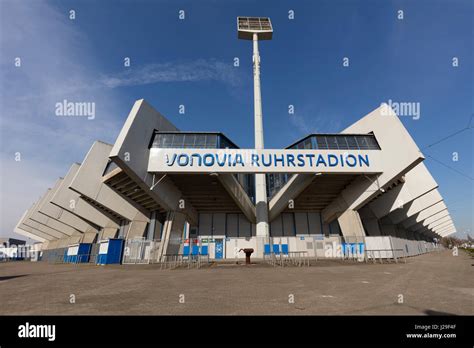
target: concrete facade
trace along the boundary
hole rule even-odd
[[[393,111],[386,105],[381,106],[338,134],[315,134],[302,139],[288,148],[296,151],[311,149],[347,149],[345,154],[355,154],[362,149],[381,161],[381,169],[376,171],[352,170],[341,174],[317,170],[312,174],[294,172],[267,176],[269,237],[262,238],[256,234],[255,174],[219,172],[203,173],[173,173],[148,170],[152,150],[163,148],[219,149],[239,148],[221,133],[182,132],[144,100],[137,100],[133,106],[113,146],[96,140],[81,164],[74,163],[64,177],[59,179],[22,217],[16,226],[16,230],[45,244],[46,249],[63,248],[75,243],[94,243],[111,238],[130,240],[157,240],[157,256],[181,254],[197,242],[201,251],[205,249],[214,258],[241,258],[238,249],[252,247],[260,258],[272,248],[305,252],[311,256],[325,256],[321,246],[366,243],[367,238],[389,236],[416,246],[419,241],[426,243],[456,231],[447,207],[438,189],[438,185],[423,163],[424,157],[417,145]]]

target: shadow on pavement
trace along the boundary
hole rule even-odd
[[[441,315],[444,316],[452,316],[456,315],[456,314],[445,312],[436,311],[432,310],[425,310],[424,313],[428,315],[435,316]]]
[[[23,275],[7,276],[0,277],[0,281],[10,280],[11,279],[27,276],[28,275],[24,274]]]

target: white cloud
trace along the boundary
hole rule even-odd
[[[331,113],[328,112],[324,114],[320,112],[313,110],[310,108],[304,108],[300,111],[296,111],[294,115],[289,115],[290,121],[298,132],[297,136],[305,136],[312,133],[319,133],[323,132],[328,133],[339,133],[341,130],[341,124],[340,120],[334,118]]]
[[[72,162],[80,162],[93,142],[99,140],[113,143],[131,106],[124,102],[117,87],[142,85],[163,82],[218,81],[231,88],[231,94],[235,94],[238,88],[232,88],[242,83],[240,73],[231,64],[212,59],[178,63],[162,63],[130,68],[123,72],[105,76],[101,74],[88,39],[78,29],[77,24],[69,19],[67,11],[62,11],[45,1],[18,1],[2,0],[0,4],[0,105],[0,173],[0,235],[10,235],[19,217],[60,176],[65,174]],[[75,102],[95,102],[96,114],[94,121],[84,117],[59,117],[55,115],[55,104],[64,100]],[[21,153],[22,163],[14,162],[17,151]],[[15,57],[21,58],[21,67],[14,67]]]
[[[234,88],[241,83],[241,79],[236,70],[230,63],[226,63],[212,59],[210,60],[200,59],[192,62],[172,63],[155,63],[136,68],[131,68],[119,74],[102,77],[101,82],[105,85],[112,88],[126,86],[133,86],[157,83],[160,82],[178,82],[201,81],[210,80],[222,82]]]
[[[113,142],[127,113],[117,104],[120,99],[115,92],[97,81],[99,73],[87,39],[77,29],[77,25],[68,19],[67,12],[63,13],[48,3],[41,1],[1,1],[0,68],[0,124],[1,128],[0,151],[0,235],[10,235],[19,217],[60,176],[65,174],[72,162],[81,160],[95,139]],[[64,100],[96,103],[96,118],[90,121],[85,117],[59,117],[55,115],[55,104]],[[14,67],[14,57],[21,57],[21,67]],[[21,162],[15,162],[15,152],[21,152]]]

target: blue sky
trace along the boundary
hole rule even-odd
[[[251,62],[251,42],[236,39],[236,16],[270,16],[274,27],[273,40],[260,43],[265,141],[266,148],[282,148],[311,132],[339,132],[387,100],[420,103],[420,119],[400,118],[421,149],[469,125],[473,112],[473,4],[471,0],[436,1],[361,1],[357,0],[309,1],[106,1],[51,1],[29,0],[20,2],[7,0],[0,3],[1,149],[1,208],[0,234],[9,235],[19,217],[59,176],[63,176],[73,161],[80,162],[94,140],[114,141],[134,101],[143,97],[181,129],[200,131],[221,131],[242,148],[253,146],[253,92]],[[423,151],[437,160],[427,158],[425,162],[436,180],[460,231],[473,230],[473,137],[470,129]],[[55,117],[54,104],[63,100],[96,102],[96,116],[94,120]],[[132,66],[124,67],[122,60],[130,56]],[[16,56],[22,59],[21,67],[13,66]],[[178,10],[185,10],[185,20],[178,19]],[[76,11],[76,20],[69,20],[70,9]],[[21,152],[22,161],[14,161],[15,152]],[[452,67],[453,56],[459,59],[459,67]],[[178,113],[179,104],[185,105],[185,115]],[[239,57],[240,67],[233,67],[234,57]],[[343,57],[349,57],[349,67],[343,67]],[[290,103],[295,109],[294,116],[287,113]],[[397,18],[397,10],[403,10],[403,21]],[[442,165],[439,161],[469,177],[464,176]],[[287,13],[294,10],[295,18],[290,20]],[[459,161],[453,161],[453,152],[458,152]]]

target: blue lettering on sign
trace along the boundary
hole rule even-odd
[[[191,157],[191,165],[194,165],[193,159],[196,158],[197,158],[198,164],[198,166],[201,166],[202,164],[202,157],[196,154],[192,154]]]
[[[370,166],[369,161],[368,155],[366,153],[365,158],[365,160],[363,156],[359,154],[358,156],[359,158],[359,166],[362,166],[362,162],[363,163],[368,167]]]
[[[244,165],[243,159],[241,154],[237,154],[235,157],[234,166],[236,166],[238,164],[242,165],[243,167]]]
[[[204,165],[207,166],[213,166],[214,164],[214,156],[211,154],[205,154],[203,158]]]
[[[252,154],[251,157],[252,162],[251,165],[257,167],[259,167],[258,160],[259,162],[259,156],[256,154]]]
[[[328,162],[330,167],[334,167],[338,165],[339,162],[337,156],[333,155],[334,154],[329,154],[328,157]]]
[[[247,166],[255,168],[262,167],[274,167],[278,168],[291,167],[303,167],[307,166],[314,167],[335,167],[339,166],[358,167],[370,167],[369,155],[365,154],[327,154],[296,154],[289,153],[267,154],[259,154],[251,153],[249,162],[244,162],[243,155],[239,153],[235,154],[230,154],[204,153],[206,154],[194,153],[190,154],[184,153],[176,153],[172,154],[165,154],[165,161],[167,166],[192,167],[211,167],[217,165],[221,167],[227,166],[232,167],[240,166],[243,167]]]
[[[224,155],[221,161],[217,155],[216,158],[217,156],[216,160],[217,164],[221,167],[223,167],[225,164],[227,156],[227,154],[224,154]]]
[[[183,166],[187,166],[189,162],[189,156],[185,154],[180,154],[178,157],[178,165]],[[184,162],[183,160],[184,158]]]
[[[271,164],[271,158],[272,158],[270,154],[268,156],[268,162],[265,162],[265,155],[262,155],[262,161],[263,165],[267,167],[271,166],[272,162]]]
[[[351,167],[355,167],[357,162],[357,160],[355,156],[351,154],[347,156],[346,157],[346,161],[347,165]],[[351,161],[348,160],[350,159]]]
[[[299,167],[303,167],[305,164],[304,160],[304,156],[303,154],[299,154],[297,155],[298,165]]]
[[[326,162],[325,162],[323,157],[320,153],[320,155],[318,155],[318,160],[317,158],[316,166],[319,166],[321,162],[324,166],[326,166]]]

